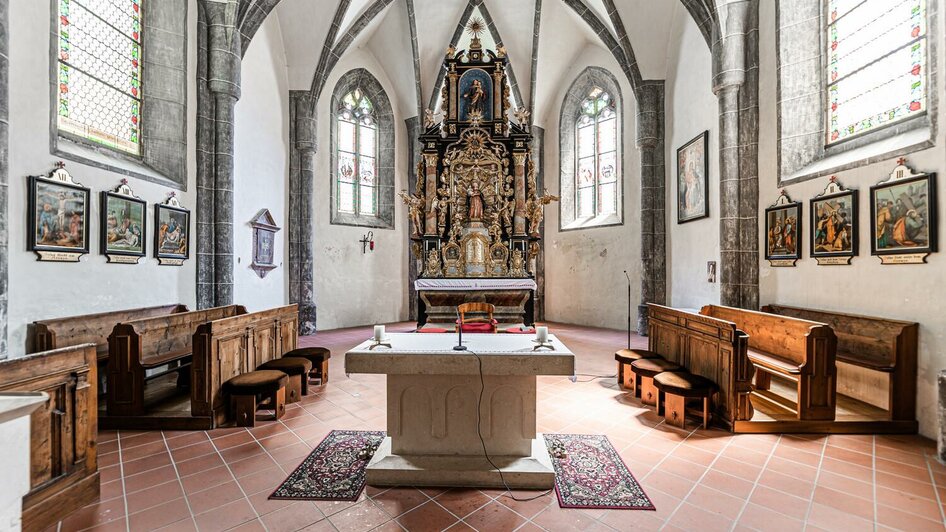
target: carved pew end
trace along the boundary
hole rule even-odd
[[[683,371],[679,372],[668,371],[656,375],[653,379],[653,383],[658,391],[658,411],[660,404],[660,399],[664,398],[664,416],[668,424],[681,428],[685,428],[686,418],[686,403],[688,399],[702,399],[702,428],[708,428],[710,420],[710,407],[711,399],[718,389],[717,385],[709,379]]]
[[[281,419],[285,413],[286,391],[289,378],[284,372],[273,370],[261,370],[242,374],[232,378],[224,384],[224,389],[230,396],[232,414],[237,426],[246,427],[251,427],[255,426],[257,408],[260,404],[260,397],[264,400],[268,398],[276,420]]]

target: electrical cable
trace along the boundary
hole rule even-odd
[[[472,350],[468,349],[466,350],[477,359],[481,386],[477,403],[477,411],[476,421],[477,433],[482,446],[484,455],[489,464],[499,473],[500,479],[508,494],[502,495],[519,502],[528,502],[551,494],[554,488],[529,498],[519,498],[513,495],[511,489],[505,480],[502,469],[497,466],[492,460],[487,450],[485,440],[482,434],[481,427],[481,415],[482,401],[485,390],[485,382],[481,356]]]
[[[571,382],[582,383],[592,382],[600,379],[608,379],[617,378],[617,374],[605,375],[587,374],[581,373],[577,373],[572,376],[575,377],[580,377],[578,376],[587,377],[592,377],[587,380],[578,380],[576,379]]]

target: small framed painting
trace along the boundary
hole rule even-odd
[[[180,266],[189,258],[190,226],[190,212],[182,207],[173,191],[167,201],[162,204],[155,205],[155,241],[154,254],[161,265],[169,265]]]
[[[59,162],[56,169],[47,176],[30,176],[28,183],[28,216],[27,223],[28,233],[27,242],[28,250],[36,253],[39,261],[64,262],[78,262],[81,256],[89,252],[89,235],[90,189],[83,187],[73,179],[63,163]]]
[[[264,208],[251,220],[250,224],[253,229],[253,259],[251,267],[260,278],[264,278],[269,272],[277,267],[275,260],[275,235],[280,229],[276,224],[275,220],[270,211]]]
[[[147,203],[135,195],[124,178],[120,185],[113,191],[104,191],[100,194],[102,198],[101,209],[101,241],[102,253],[107,256],[108,263],[137,264],[140,258],[146,255],[145,244],[147,221]]]
[[[678,224],[684,223],[704,218],[709,217],[708,182],[708,131],[704,131],[694,139],[680,147],[677,151],[677,170]]]
[[[850,265],[852,258],[858,255],[857,191],[845,189],[833,175],[830,182],[821,195],[810,200],[810,220],[811,224],[810,243],[810,253],[819,265]]]
[[[870,188],[871,214],[873,222],[871,244],[872,255],[878,256],[884,264],[908,264],[925,263],[927,255],[937,251],[937,215],[935,181],[935,174],[916,173],[905,165],[905,159],[901,158],[896,168],[887,180]]]
[[[794,267],[797,260],[801,258],[801,236],[802,204],[797,202],[792,202],[786,191],[783,190],[777,201],[765,210],[766,259],[774,267]]]

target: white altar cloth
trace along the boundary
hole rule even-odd
[[[554,350],[534,350],[533,336],[513,334],[466,334],[462,339],[470,351],[453,351],[458,336],[451,334],[401,333],[387,335],[391,347],[368,349],[372,342],[368,340],[346,353],[345,373],[387,374],[387,435],[367,467],[367,481],[372,485],[458,486],[467,487],[502,487],[502,479],[484,457],[480,434],[484,440],[491,459],[503,470],[503,478],[511,488],[548,489],[554,484],[554,471],[543,439],[536,431],[536,375],[573,376],[575,356],[553,335],[549,335]],[[482,360],[482,382],[479,362],[473,352]]]
[[[536,282],[531,278],[512,279],[468,278],[426,278],[415,280],[415,290],[449,290],[453,291],[470,290],[476,291],[493,290],[535,290],[537,286]]]

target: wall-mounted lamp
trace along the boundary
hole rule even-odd
[[[368,250],[373,251],[375,246],[373,238],[373,232],[369,231],[363,238],[360,242],[363,246],[363,254],[367,253]]]

